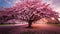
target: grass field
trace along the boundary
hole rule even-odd
[[[25,25],[13,26],[16,24],[13,25],[12,23],[13,27],[12,25],[11,27],[10,24],[4,24],[2,28],[2,26],[0,26],[0,34],[60,34],[60,27],[56,27],[56,26],[60,26],[60,24],[33,24],[31,25],[35,28],[27,28],[26,29],[27,25]],[[10,25],[8,26],[6,25]],[[5,28],[5,26],[6,26],[6,27]]]
[[[59,26],[60,28],[60,24],[50,24],[48,25]]]

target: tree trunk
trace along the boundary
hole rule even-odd
[[[29,28],[33,27],[31,26],[32,24],[32,20],[29,20],[28,23],[28,28]]]

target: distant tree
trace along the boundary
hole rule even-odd
[[[17,18],[21,20],[29,22],[28,23],[28,27],[32,27],[31,26],[33,22],[41,19],[45,17],[46,18],[55,17],[53,18],[58,18],[58,14],[57,16],[58,13],[52,10],[49,6],[50,4],[43,3],[39,0],[35,0],[31,1],[32,0],[28,0],[24,1],[20,3],[16,3],[16,5],[9,9],[13,9],[8,12],[12,12],[12,15],[13,13],[16,17],[17,15]]]
[[[7,22],[9,20],[15,19],[14,16],[14,15],[9,16],[5,15],[1,16],[0,17],[0,24],[5,24],[5,22]]]

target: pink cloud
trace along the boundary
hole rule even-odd
[[[60,13],[60,0],[44,0],[42,1],[50,4],[50,5],[53,9],[55,11]]]

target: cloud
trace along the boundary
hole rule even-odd
[[[60,0],[52,0],[53,4],[60,6]]]
[[[60,0],[52,0],[52,5],[53,3],[54,9],[55,11],[60,13]]]
[[[54,11],[55,9],[55,11],[60,13],[60,0],[44,0],[42,1],[50,4],[52,4],[49,6],[51,6]]]

